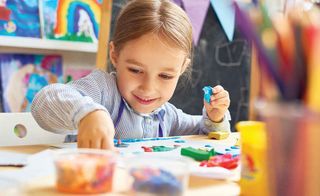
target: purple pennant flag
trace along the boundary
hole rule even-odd
[[[182,0],[174,0],[172,1],[178,5],[178,6],[182,7]]]
[[[203,25],[207,12],[210,2],[209,0],[181,0],[185,9],[185,10],[189,17],[191,21],[193,28],[193,41],[196,46],[199,40]]]

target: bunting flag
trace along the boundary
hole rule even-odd
[[[209,4],[209,0],[196,0],[198,1],[192,0],[181,0],[184,8],[186,12],[189,17],[193,27],[193,40],[195,45],[197,45],[202,29],[204,21],[206,17],[207,12],[210,2]],[[217,0],[219,1],[221,0]]]
[[[233,39],[235,28],[235,10],[233,6],[233,0],[196,0],[198,1],[192,0],[174,0],[172,1],[185,10],[191,21],[193,28],[193,40],[195,45],[197,45],[200,37],[210,2],[212,6],[213,10],[216,14],[221,25],[229,41],[232,41]]]
[[[235,25],[235,10],[233,6],[233,0],[210,0],[212,6],[219,20],[221,25],[224,30],[227,37],[229,41],[232,41],[233,40]],[[191,1],[193,0],[189,0]]]

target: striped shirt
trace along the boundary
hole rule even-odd
[[[31,110],[33,116],[37,122],[42,128],[52,132],[64,134],[77,133],[78,125],[81,119],[91,112],[97,110],[103,110],[109,114],[114,123],[117,118],[122,98],[117,87],[115,74],[110,74],[100,70],[96,70],[85,77],[67,84],[51,84],[42,89],[35,97],[32,103]],[[124,100],[125,106],[115,132],[115,138],[121,138],[125,139],[136,138],[142,138],[159,137],[159,124],[162,122],[163,136],[189,135],[194,134],[206,134],[212,131],[230,131],[230,126],[229,122],[230,118],[229,111],[221,123],[215,123],[208,119],[205,109],[202,115],[190,115],[185,113],[168,102],[164,104],[159,108],[149,114],[140,114],[134,111]],[[159,119],[159,113],[161,113],[161,117]]]

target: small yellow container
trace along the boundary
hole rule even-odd
[[[241,195],[254,195],[265,196],[269,195],[268,179],[267,176],[268,175],[267,168],[267,144],[266,128],[265,123],[257,121],[243,121],[236,124],[236,129],[240,132],[241,142],[241,178],[240,183],[241,191]]]
[[[230,134],[229,132],[225,131],[217,131],[215,132],[210,132],[208,135],[209,138],[212,139],[222,140],[223,139],[227,139]]]

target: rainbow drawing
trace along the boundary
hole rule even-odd
[[[56,39],[74,41],[97,42],[98,38],[100,21],[101,15],[101,8],[102,0],[42,0],[40,4],[40,10],[43,29],[42,32],[45,37],[51,39]]]

